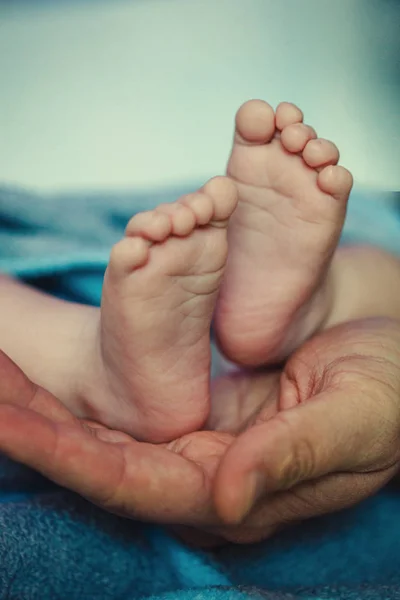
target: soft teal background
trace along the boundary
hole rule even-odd
[[[262,97],[274,104],[287,98],[299,103],[321,136],[333,138],[341,148],[343,163],[352,169],[358,183],[388,189],[400,189],[399,90],[398,84],[400,3],[393,0],[198,0],[24,1],[0,1],[0,180],[45,189],[147,187],[202,179],[224,170],[231,134],[234,111],[241,102],[251,97]]]

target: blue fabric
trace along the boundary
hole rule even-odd
[[[292,528],[264,543],[245,548],[229,546],[210,552],[189,549],[159,527],[125,520],[104,512],[75,495],[61,489],[37,474],[0,456],[0,599],[27,600],[141,599],[166,600],[239,600],[262,599],[281,600],[306,599],[379,600],[400,598],[400,496],[396,489],[390,487],[357,507],[332,516],[314,520]],[[174,199],[184,191],[178,189],[162,194],[110,194],[39,196],[21,190],[0,188],[0,271],[20,276],[59,296],[95,304],[99,303],[102,278],[111,245],[119,238],[127,221],[134,212]],[[400,254],[400,222],[389,195],[353,193],[343,240],[369,242]]]

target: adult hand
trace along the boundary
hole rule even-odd
[[[230,446],[222,460],[215,479],[215,499],[219,514],[224,521],[233,525],[221,531],[224,537],[233,541],[255,541],[266,537],[283,525],[350,506],[371,495],[392,478],[399,468],[400,460],[400,323],[394,320],[372,319],[343,324],[317,335],[297,351],[287,363],[280,381],[279,412],[271,415],[271,402],[259,411],[252,423]],[[217,421],[223,417],[221,408],[216,415]]]

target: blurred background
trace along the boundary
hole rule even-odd
[[[0,180],[41,190],[146,188],[201,180],[224,171],[232,136],[233,119],[237,107],[248,98],[261,97],[275,105],[283,99],[298,103],[321,137],[332,138],[340,147],[343,163],[353,170],[357,184],[388,190],[400,190],[400,2],[393,0],[142,0],[21,1],[0,0]]]

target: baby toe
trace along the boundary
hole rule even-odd
[[[350,193],[353,183],[353,178],[350,172],[342,166],[329,165],[318,173],[318,183],[321,190],[326,193],[329,194],[340,201],[346,201]]]
[[[303,158],[307,165],[313,168],[320,168],[324,166],[337,164],[340,156],[339,151],[335,144],[327,140],[318,138],[320,139],[313,139],[307,143],[303,151]]]
[[[309,141],[317,137],[315,130],[310,126],[300,123],[294,123],[284,128],[281,133],[281,143],[286,150],[292,153],[297,153],[303,151]]]

